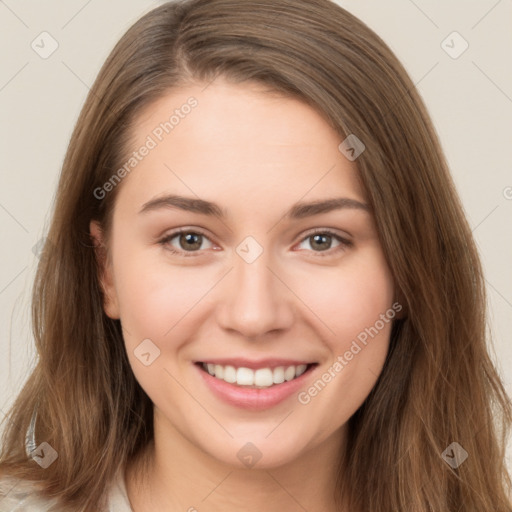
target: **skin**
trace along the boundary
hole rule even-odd
[[[299,403],[296,394],[274,407],[258,412],[244,410],[220,401],[204,384],[192,362],[215,357],[286,357],[320,363],[302,389],[307,390],[349,347],[359,333],[376,322],[393,304],[394,286],[370,210],[345,208],[292,221],[283,216],[295,202],[344,197],[367,202],[354,162],[349,161],[337,148],[343,140],[317,111],[296,99],[270,94],[251,83],[233,84],[218,78],[205,89],[205,83],[175,90],[151,105],[139,118],[134,130],[133,149],[140,147],[154,128],[193,95],[199,104],[155,147],[119,185],[108,249],[111,257],[104,266],[105,313],[121,320],[127,353],[135,376],[154,404],[155,434],[148,477],[143,483],[136,462],[127,467],[125,475],[128,495],[135,512],[155,510],[250,511],[334,510],[335,465],[345,445],[347,422],[369,394],[381,371],[389,347],[390,322],[306,405]],[[202,214],[167,208],[139,214],[143,205],[154,197],[172,193],[215,202],[228,212],[225,221]],[[179,227],[199,229],[206,234],[192,251],[178,235],[164,246],[158,241]],[[264,250],[253,263],[247,263],[235,250],[247,236],[252,236]],[[160,350],[160,355],[147,367],[133,354],[137,346],[148,337]],[[250,441],[263,455],[254,467],[248,469],[236,455]],[[329,236],[319,249],[308,231],[328,228],[352,243],[348,246]],[[98,244],[103,242],[100,226],[91,221],[90,232]],[[170,246],[181,254],[171,254]]]

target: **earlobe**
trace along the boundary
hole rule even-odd
[[[117,297],[112,274],[112,266],[108,256],[107,249],[104,243],[104,239],[103,232],[100,225],[97,221],[91,220],[89,228],[90,236],[93,243],[98,270],[98,278],[103,294],[103,308],[106,315],[112,319],[120,319]]]

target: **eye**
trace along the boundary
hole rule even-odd
[[[158,242],[172,253],[185,257],[196,256],[200,255],[200,251],[208,248],[212,248],[213,245],[207,236],[200,231],[183,228],[167,235]],[[314,252],[319,256],[328,256],[352,246],[352,242],[329,230],[323,229],[309,233],[302,241],[300,245],[309,242]],[[204,241],[210,242],[210,247],[202,247]],[[337,241],[338,245],[332,248],[333,239]]]
[[[352,246],[352,242],[329,230],[317,230],[311,233],[302,240],[301,245],[310,241],[310,245],[313,249],[313,252],[320,253],[327,253],[325,254],[317,254],[321,257],[331,255]],[[332,251],[332,242],[334,238],[339,243]]]
[[[178,254],[185,257],[193,256],[202,249],[206,248],[201,246],[205,240],[209,240],[204,233],[184,228],[169,234],[158,242],[173,254]],[[176,239],[178,247],[171,242]]]

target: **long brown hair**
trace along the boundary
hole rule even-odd
[[[187,0],[180,3],[165,3],[145,15],[126,32],[109,56],[90,91],[74,131],[63,165],[51,225],[34,284],[32,314],[38,362],[8,415],[0,461],[1,472],[39,483],[43,495],[58,497],[68,510],[98,510],[116,472],[148,446],[153,436],[152,402],[135,380],[125,352],[120,322],[107,317],[103,310],[103,296],[98,277],[99,268],[88,229],[91,218],[99,221],[108,236],[115,200],[122,183],[100,200],[93,191],[107,182],[126,159],[137,114],[175,87],[197,82],[206,84],[221,75],[236,83],[255,80],[269,89],[299,98],[321,112],[342,138],[354,133],[367,147],[356,162],[373,210],[383,248],[403,303],[406,316],[394,322],[387,361],[373,390],[350,420],[347,450],[340,454],[339,495],[349,497],[351,510],[408,511],[511,511],[510,493],[511,481],[505,463],[506,441],[512,419],[511,405],[489,354],[486,334],[485,291],[480,260],[433,126],[416,88],[393,53],[370,28],[330,0]],[[57,461],[44,470],[26,455],[25,433],[37,409],[36,440],[45,441],[59,453]],[[455,441],[469,454],[457,468],[447,463],[443,453]]]

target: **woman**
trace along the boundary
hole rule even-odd
[[[504,388],[487,352],[485,333],[485,293],[479,258],[428,114],[405,70],[381,39],[353,16],[330,1],[192,0],[158,6],[128,30],[104,64],[82,110],[63,165],[54,216],[34,286],[33,319],[39,362],[10,412],[1,457],[4,503],[58,510],[296,510],[349,511],[512,510],[504,449],[512,414]]]

